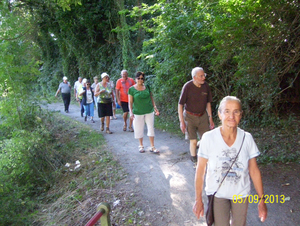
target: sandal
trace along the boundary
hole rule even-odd
[[[101,131],[104,131],[104,123],[102,123],[101,126]]]
[[[129,131],[130,132],[134,132],[133,128],[132,127],[128,127]]]
[[[151,146],[150,152],[156,154],[160,154],[159,150],[158,150],[153,146],[152,148]]]
[[[127,127],[125,124],[123,127],[123,131],[126,131]]]
[[[143,146],[139,146],[139,152],[141,153],[145,153],[144,147]]]
[[[112,134],[112,132],[108,129],[110,128],[106,127],[106,133],[108,134]]]

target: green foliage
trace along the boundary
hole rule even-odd
[[[282,103],[291,100],[296,102],[300,95],[299,82],[299,37],[299,23],[298,14],[299,4],[293,1],[286,0],[282,1],[238,1],[234,0],[226,1],[159,1],[152,5],[143,4],[142,7],[134,7],[130,16],[144,18],[131,28],[143,27],[146,31],[151,33],[152,37],[144,41],[143,50],[139,57],[142,66],[145,61],[150,65],[150,69],[143,66],[150,74],[154,74],[156,91],[158,104],[162,106],[167,115],[176,114],[176,106],[182,85],[190,79],[189,73],[194,66],[202,66],[206,71],[208,75],[207,79],[212,88],[214,101],[213,106],[217,108],[217,104],[225,95],[235,95],[242,99],[244,108],[248,118],[247,123],[259,123],[262,117],[268,125],[276,119],[282,109]]]
[[[282,102],[286,99],[289,90],[293,92],[291,88],[295,86],[298,74],[294,72],[299,70],[299,55],[294,51],[299,48],[299,23],[298,16],[299,4],[295,2],[285,1],[219,1],[219,4],[215,6],[213,33],[214,44],[217,50],[217,54],[213,59],[211,69],[214,73],[215,77],[221,79],[222,83],[216,81],[211,81],[217,95],[221,97],[222,93],[235,95],[241,98],[250,123],[250,121],[258,124],[262,117],[266,121],[273,122],[278,116]],[[290,78],[290,83],[285,82],[286,78]]]
[[[47,0],[45,5],[41,2],[23,1],[23,5],[18,1],[3,4],[3,38],[8,39],[26,36],[31,42],[31,51],[38,46],[41,51],[39,83],[43,95],[47,97],[49,90],[54,90],[64,74],[73,84],[79,76],[91,78],[105,71],[112,75],[112,80],[116,80],[123,68],[128,69],[130,76],[140,69],[150,76],[148,81],[153,85],[158,105],[164,108],[165,115],[175,115],[181,88],[185,82],[191,79],[190,72],[193,67],[202,66],[206,71],[214,96],[214,108],[225,95],[236,95],[243,100],[246,113],[252,118],[247,121],[257,123],[257,116],[263,117],[267,120],[270,114],[274,115],[272,122],[283,108],[281,104],[290,101],[297,102],[299,98],[299,35],[298,3],[290,0],[276,1],[258,1],[254,0],[240,1],[233,0],[225,1],[188,1],[184,0],[168,1],[139,1],[127,0],[101,1]]]
[[[69,10],[70,12],[71,8],[71,5],[74,4],[75,6],[78,5],[82,5],[81,0],[56,0],[56,1],[59,6],[63,8],[63,10]]]
[[[209,14],[205,10],[205,5],[200,4],[196,1],[172,1],[174,2],[159,1],[158,3],[151,6],[144,4],[142,8],[134,8],[131,14],[133,16],[143,16],[143,21],[135,26],[143,26],[147,31],[152,33],[152,38],[145,40],[143,47],[143,51],[139,57],[141,63],[146,62],[150,65],[150,69],[144,66],[143,67],[149,73],[154,73],[156,76],[151,76],[154,89],[155,97],[157,104],[160,108],[163,117],[168,117],[173,121],[177,120],[177,105],[182,86],[186,82],[191,79],[191,69],[196,66],[201,66],[207,69],[211,46],[210,30],[211,24],[211,19]],[[147,18],[151,15],[151,19]]]
[[[43,111],[36,107],[36,111],[30,113],[25,109],[22,113],[26,113],[27,117],[31,114],[36,118],[36,123],[29,126],[24,130],[13,130],[6,140],[3,136],[0,142],[1,149],[0,156],[0,169],[2,173],[0,176],[0,203],[2,207],[0,211],[1,225],[32,225],[33,218],[36,218],[36,210],[40,201],[47,202],[53,198],[54,202],[58,197],[46,197],[47,191],[60,182],[65,176],[65,163],[75,163],[75,161],[82,158],[81,155],[87,155],[91,149],[96,149],[100,148],[104,141],[103,137],[99,137],[99,133],[90,131],[90,128],[78,128],[75,122],[71,122],[70,119],[58,119],[51,114]],[[110,154],[102,152],[100,160],[102,167],[114,163],[113,159]],[[80,184],[77,177],[79,172],[74,172],[75,179],[69,183],[68,189],[73,190],[77,190]],[[108,172],[104,171],[106,177],[112,178],[118,169],[111,170]],[[97,182],[100,186],[105,188],[113,185],[103,180]],[[81,198],[80,194],[73,196],[76,200]],[[95,189],[95,183],[92,183],[93,189]],[[4,124],[1,129],[6,129]],[[97,155],[95,159],[99,160]]]

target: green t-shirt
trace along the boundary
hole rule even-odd
[[[134,86],[133,86],[129,88],[128,94],[132,96],[133,96],[133,114],[140,115],[148,114],[154,111],[153,105],[151,100],[150,93],[151,91],[149,86],[146,86],[146,89],[142,91],[140,91],[136,90]]]

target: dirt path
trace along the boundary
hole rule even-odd
[[[138,205],[142,208],[144,213],[151,223],[156,226],[187,226],[206,225],[204,218],[197,221],[192,212],[192,208],[194,200],[194,176],[195,172],[189,159],[188,148],[188,142],[181,137],[176,137],[167,133],[156,130],[155,142],[155,146],[161,151],[160,155],[151,154],[148,150],[150,147],[149,140],[145,135],[144,140],[144,144],[147,151],[143,154],[138,152],[138,141],[134,139],[133,132],[122,132],[123,120],[121,115],[117,115],[118,119],[111,121],[110,129],[114,134],[103,134],[113,153],[128,173],[130,184],[125,184],[121,189],[126,189],[126,186],[134,187],[138,194],[141,201]],[[283,165],[282,168],[267,166],[262,169],[264,180],[265,193],[270,195],[290,197],[290,201],[286,201],[284,204],[274,203],[268,205],[269,212],[267,221],[263,224],[259,222],[257,211],[257,204],[249,204],[247,221],[247,225],[276,225],[300,225],[300,217],[299,210],[300,206],[299,197],[300,192],[299,173],[300,168],[298,164]],[[70,113],[63,112],[63,103],[54,103],[47,106],[49,110],[61,111],[61,113],[81,122],[86,123],[96,130],[100,131],[100,121],[95,110],[95,119],[96,123],[86,122],[80,115],[79,109],[78,105],[70,105]]]

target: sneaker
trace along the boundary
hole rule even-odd
[[[87,121],[87,117],[86,115],[84,120]]]

